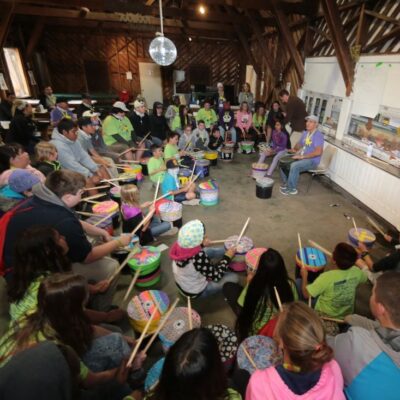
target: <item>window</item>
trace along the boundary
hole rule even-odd
[[[28,84],[22,63],[20,55],[18,48],[3,48],[4,53],[6,62],[15,94],[17,98],[22,98],[30,96],[30,92]]]

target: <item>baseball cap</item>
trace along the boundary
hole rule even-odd
[[[85,111],[82,115],[84,117],[92,118],[93,117],[100,116],[100,113],[95,112],[88,110],[89,111]]]
[[[65,97],[57,97],[57,103],[67,103],[67,98]]]
[[[26,191],[31,190],[34,185],[40,182],[40,179],[35,175],[28,171],[21,169],[15,169],[10,176],[8,182],[10,189],[18,193],[22,193]]]
[[[166,165],[167,169],[172,169],[179,168],[179,166],[176,159],[171,159],[166,162]]]
[[[120,109],[120,110],[125,112],[129,112],[129,110],[126,106],[122,101],[117,101],[111,106],[114,108]]]
[[[137,100],[135,100],[133,104],[135,109],[145,105],[143,101]]]
[[[304,119],[306,120],[310,120],[316,122],[318,122],[319,121],[317,116],[313,115],[309,115]]]

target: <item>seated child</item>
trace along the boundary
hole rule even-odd
[[[61,164],[57,160],[58,154],[56,146],[53,143],[42,141],[35,146],[35,154],[36,162],[35,167],[46,176],[50,174],[51,172],[61,170]]]
[[[228,382],[225,369],[221,359],[217,341],[211,331],[206,328],[197,328],[183,334],[168,351],[165,360],[158,385],[146,396],[146,400],[175,399],[193,399],[197,400],[201,399],[214,400],[241,400],[239,393],[228,387]],[[195,387],[196,396],[193,396],[193,391]]]
[[[211,132],[210,140],[208,146],[209,149],[212,150],[216,151],[220,151],[224,142],[223,138],[221,135],[220,130],[216,127],[214,127]]]
[[[206,129],[204,121],[200,120],[199,119],[197,128],[193,131],[193,135],[195,143],[195,147],[201,150],[205,150],[208,149],[208,145],[210,140],[208,131]]]
[[[395,400],[399,398],[398,384],[400,377],[400,311],[399,307],[400,281],[400,272],[386,272],[378,278],[373,288],[370,304],[371,311],[377,321],[373,321],[357,315],[350,315],[344,319],[352,326],[348,331],[333,338],[328,337],[328,344],[333,347],[335,359],[340,366],[343,374],[347,398],[355,400],[371,400],[376,399]]]
[[[345,400],[343,389],[343,378],[338,364],[333,358],[333,351],[327,344],[323,325],[317,314],[305,304],[300,302],[295,302],[284,305],[277,324],[275,332],[276,339],[283,352],[283,363],[263,370],[256,370],[251,377],[246,392],[246,400],[293,400],[297,399],[324,400]]]
[[[151,145],[151,149],[153,156],[149,159],[147,167],[148,168],[148,172],[150,179],[153,183],[157,184],[158,180],[162,182],[166,173],[166,167],[163,155],[162,147],[156,144]]]
[[[151,201],[140,204],[140,193],[136,185],[130,184],[121,186],[121,197],[122,231],[125,233],[130,233],[140,224],[143,219],[143,214],[142,210],[145,208],[149,208],[154,211],[153,203]],[[172,226],[170,222],[161,221],[158,217],[154,216],[135,233],[139,238],[141,245],[145,245],[153,241],[155,237],[163,235],[171,236],[177,233],[178,229]]]
[[[195,138],[194,131],[192,134],[192,126],[187,124],[184,128],[182,135],[180,136],[178,146],[179,150],[184,151],[193,151],[196,146],[195,143]]]
[[[40,171],[34,168],[30,164],[30,160],[29,155],[20,144],[15,143],[11,143],[0,147],[0,187],[8,184],[8,180],[14,169],[22,169],[27,171],[38,177],[41,182],[44,183],[45,177]]]
[[[297,289],[294,281],[289,278],[284,261],[279,252],[270,248],[265,250],[258,260],[255,272],[247,272],[246,286],[244,288],[238,284],[229,282],[225,284],[223,288],[224,296],[238,317],[236,324],[236,329],[239,339],[242,340],[251,335],[257,335],[260,330],[278,313],[279,307],[274,291],[274,287],[276,287],[280,296],[282,303],[291,302],[298,299]]]
[[[343,319],[345,316],[353,313],[355,300],[356,289],[359,284],[367,281],[367,275],[357,267],[355,265],[357,258],[357,253],[353,246],[346,243],[338,243],[333,252],[332,258],[334,265],[334,269],[324,272],[312,283],[308,285],[308,272],[306,268],[301,268],[300,272],[302,278],[296,281],[299,287],[301,283],[301,293],[306,300],[310,297],[317,298],[315,306],[315,310],[321,314],[332,318]]]
[[[195,297],[211,295],[221,290],[223,286],[226,282],[238,282],[238,275],[232,272],[228,272],[229,264],[237,249],[234,247],[225,251],[224,247],[202,249],[210,243],[205,235],[205,228],[203,224],[200,220],[192,220],[184,225],[180,230],[178,236],[178,241],[171,247],[170,254],[175,281],[180,291],[187,296]],[[210,258],[223,257],[216,265],[213,265]]]
[[[170,193],[170,196],[165,197],[169,200],[173,200],[177,202],[181,202],[186,205],[198,205],[200,201],[196,197],[196,187],[195,183],[188,184],[180,188],[178,179],[179,167],[176,160],[168,160],[167,163],[167,171],[161,184],[161,189],[162,195]]]
[[[179,134],[175,132],[171,132],[168,136],[167,141],[167,143],[164,149],[164,157],[166,161],[173,159],[180,160],[180,159],[184,154],[183,150],[179,150],[179,149],[177,145],[179,140]]]

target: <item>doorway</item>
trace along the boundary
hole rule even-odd
[[[160,66],[154,63],[139,62],[139,73],[140,79],[141,93],[146,100],[147,104],[150,110],[152,107],[155,101],[163,102],[162,87],[162,83]]]

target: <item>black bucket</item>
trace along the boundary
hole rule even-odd
[[[266,199],[271,198],[272,194],[273,186],[274,182],[272,179],[268,178],[261,178],[256,180],[256,197],[263,199]]]

